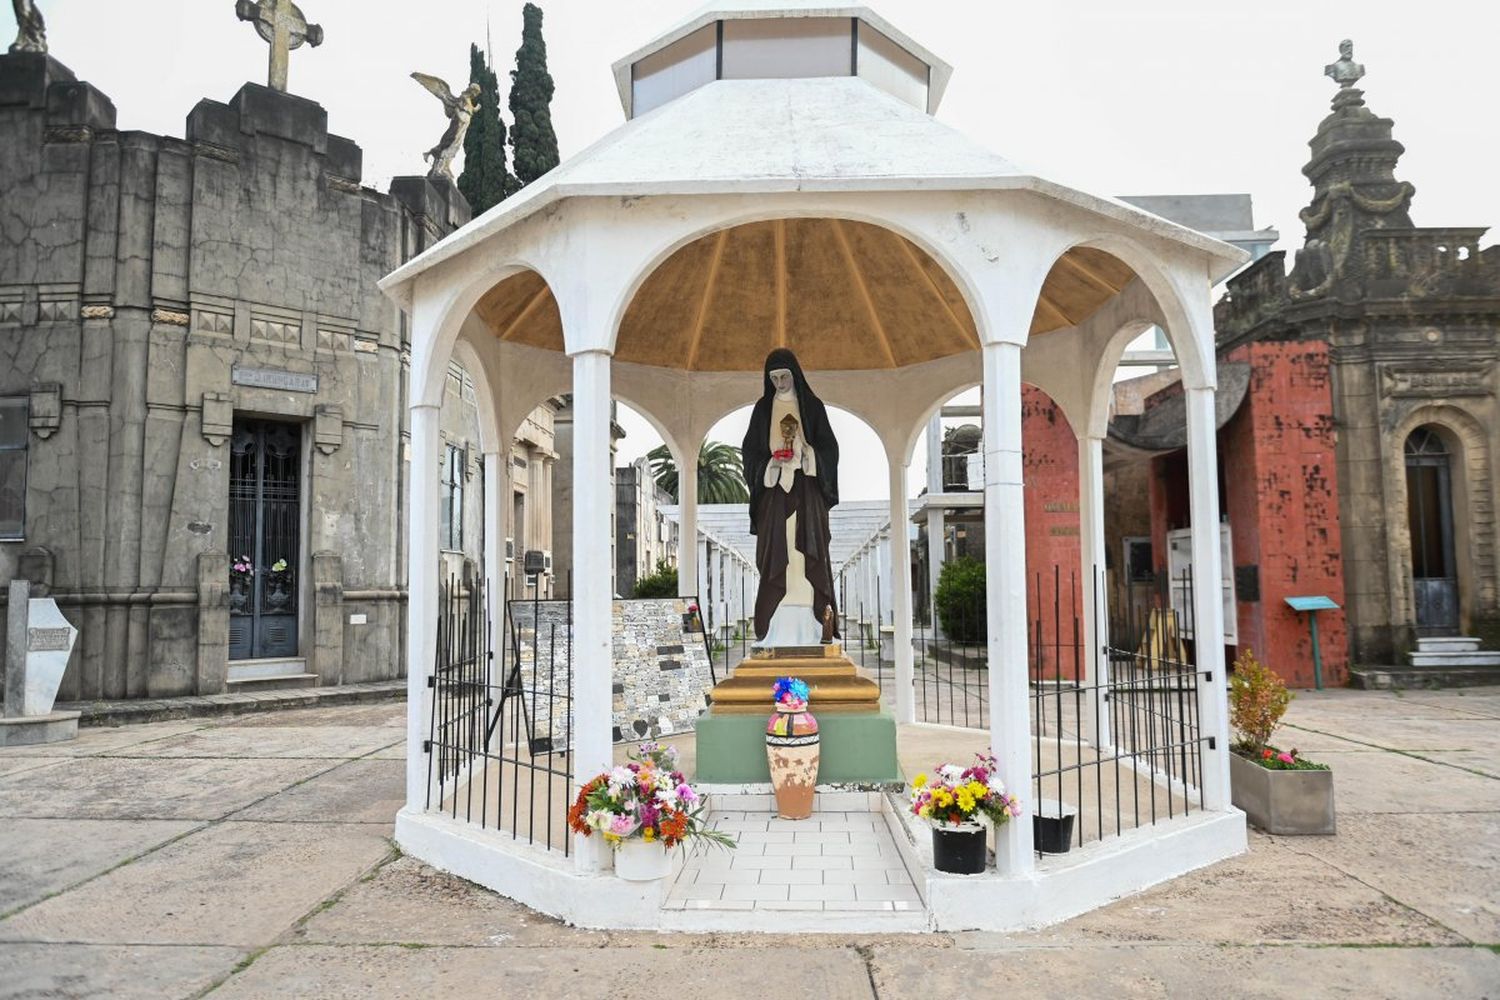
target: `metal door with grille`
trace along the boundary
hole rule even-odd
[[[1459,624],[1459,596],[1454,551],[1450,453],[1442,437],[1430,427],[1418,427],[1405,442],[1408,512],[1417,628],[1420,633],[1432,635],[1456,632]]]
[[[301,427],[295,424],[237,418],[233,429],[229,492],[230,584],[230,659],[296,656],[298,649],[298,585],[301,472]]]

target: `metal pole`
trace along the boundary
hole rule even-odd
[[[1323,677],[1317,617],[1317,611],[1311,609],[1308,613],[1312,648],[1316,690],[1323,690]]]

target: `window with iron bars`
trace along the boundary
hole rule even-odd
[[[447,445],[441,481],[442,492],[440,520],[440,539],[443,549],[461,550],[463,545],[464,481],[467,462],[467,449],[452,445]]]
[[[25,396],[0,397],[0,539],[20,540],[24,537],[27,478],[29,398]]]

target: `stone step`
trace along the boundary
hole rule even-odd
[[[1418,651],[1409,654],[1409,662],[1413,667],[1432,668],[1475,667],[1500,667],[1500,652],[1492,651],[1450,652],[1446,651],[1436,652]]]
[[[1355,667],[1350,669],[1350,682],[1352,687],[1377,690],[1398,689],[1433,689],[1493,685],[1500,685],[1500,667],[1479,666],[1457,667]]]
[[[1480,647],[1480,642],[1479,638],[1460,636],[1430,636],[1417,639],[1417,652],[1471,652],[1478,651]]]
[[[227,680],[227,692],[234,693],[278,689],[309,688],[318,686],[318,675],[311,673],[289,673],[276,675],[247,677]]]
[[[230,683],[257,678],[283,676],[303,673],[307,662],[302,658],[265,658],[263,659],[252,659],[234,660],[229,663],[227,679]]]

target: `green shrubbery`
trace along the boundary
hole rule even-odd
[[[985,565],[980,561],[965,556],[944,564],[936,589],[935,600],[938,617],[944,633],[953,642],[984,642],[987,635],[986,582]]]
[[[636,581],[633,593],[633,598],[669,598],[678,596],[678,572],[676,567],[663,562],[658,562],[655,572]]]

